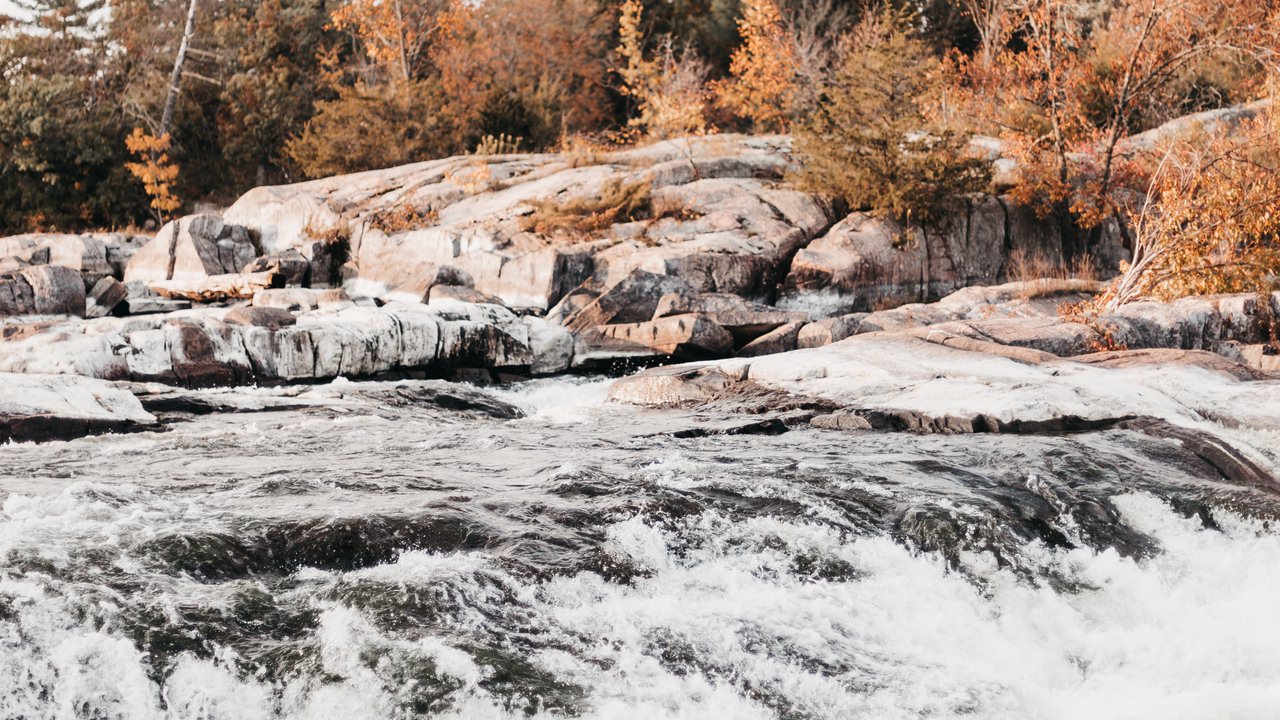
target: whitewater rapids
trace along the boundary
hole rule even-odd
[[[1125,430],[1047,436],[855,434],[799,429],[777,435],[677,436],[706,417],[607,404],[605,381],[553,380],[487,392],[526,415],[514,420],[471,409],[382,404],[199,416],[164,431],[0,447],[0,718],[607,718],[1263,718],[1280,708],[1280,566],[1279,497],[1261,489],[1230,486],[1169,443]],[[1271,438],[1252,438],[1262,460]]]

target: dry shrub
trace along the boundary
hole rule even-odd
[[[652,184],[647,181],[624,182],[617,177],[606,182],[601,188],[598,196],[575,197],[564,201],[546,200],[535,203],[533,213],[522,219],[521,229],[544,235],[563,234],[585,235],[600,231],[617,223],[645,219],[652,216]]]
[[[757,131],[785,131],[798,93],[799,60],[795,43],[783,19],[781,10],[775,0],[744,0],[738,25],[742,43],[733,53],[730,64],[730,78],[713,84],[721,102],[737,114],[750,120]]]
[[[433,225],[438,219],[438,212],[428,207],[419,207],[409,204],[398,204],[391,207],[376,211],[367,218],[369,226],[390,235],[400,232],[405,232]]]
[[[1028,283],[1022,294],[1027,298],[1041,293],[1043,289],[1048,287],[1051,283],[1037,283],[1034,281],[1046,281],[1076,279],[1094,281],[1100,279],[1092,254],[1084,253],[1065,263],[1048,258],[1042,251],[1029,252],[1024,248],[1015,248],[1010,253],[1005,272],[1006,278],[1009,282],[1019,282]]]
[[[346,223],[339,221],[331,225],[319,225],[313,216],[303,230],[303,235],[312,240],[328,245],[343,243],[349,243],[350,237],[350,228]]]
[[[476,156],[491,156],[515,154],[519,153],[522,141],[521,137],[513,137],[504,133],[496,135],[485,135],[476,145],[470,154]]]

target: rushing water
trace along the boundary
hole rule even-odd
[[[528,413],[515,421],[472,410],[408,405],[200,416],[163,432],[0,447],[0,718],[398,718],[402,717],[777,718],[1274,718],[1280,700],[1280,535],[1270,524],[1280,505],[1268,492],[1230,486],[1173,443],[1121,430],[1061,436],[924,436],[797,429],[780,435],[674,436],[706,418],[608,405],[604,382],[553,381],[492,393]]]

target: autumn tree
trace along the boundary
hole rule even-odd
[[[889,8],[864,18],[845,47],[836,72],[824,88],[817,108],[796,125],[795,148],[803,168],[799,178],[804,187],[842,197],[852,209],[867,211],[927,230],[945,223],[963,203],[964,195],[984,189],[991,175],[987,163],[967,154],[968,137],[933,119],[941,81],[941,62],[913,29],[910,15]]]
[[[1220,129],[1208,137],[1175,141],[1167,148],[1140,205],[1131,212],[1130,222],[1133,229],[1133,255],[1115,284],[1099,301],[1109,311],[1134,300],[1148,298],[1169,299],[1186,295],[1270,290],[1280,277],[1280,169],[1280,130],[1275,111],[1268,110],[1260,117],[1246,120],[1240,128]]]
[[[635,102],[636,114],[628,120],[628,125],[656,140],[702,132],[707,129],[706,113],[711,95],[706,83],[710,68],[689,47],[677,51],[670,36],[665,37],[655,54],[646,52],[643,25],[643,10],[640,0],[625,0],[619,20],[619,45],[616,52],[620,64],[616,70],[622,81],[621,92]]]
[[[220,88],[217,134],[227,178],[236,188],[292,180],[299,174],[284,149],[290,137],[301,131],[314,112],[315,102],[327,99],[333,88],[325,86],[317,57],[336,46],[341,34],[326,28],[330,16],[323,0],[238,0],[226,3],[226,13],[217,19],[214,29],[217,45],[230,65]]]
[[[179,172],[179,166],[170,159],[171,136],[167,133],[155,138],[139,128],[135,128],[126,141],[126,146],[137,159],[125,164],[126,169],[142,182],[145,191],[150,199],[150,205],[161,221],[167,220],[180,206],[181,202],[175,191],[175,185]]]
[[[555,144],[563,134],[596,130],[608,120],[610,105],[606,91],[608,50],[612,19],[595,0],[489,0],[479,4],[455,2],[443,24],[445,28],[431,54],[440,74],[442,90],[457,105],[464,137],[458,139],[470,150],[481,138],[505,135],[522,139],[522,148],[541,149]]]
[[[730,78],[716,85],[721,101],[739,115],[749,119],[757,130],[784,131],[793,111],[798,92],[799,59],[796,46],[784,22],[782,14],[775,0],[744,0],[739,29],[743,42],[733,53],[730,64]]]
[[[285,154],[308,176],[313,177],[389,166],[439,156],[454,150],[454,120],[430,56],[431,44],[439,39],[448,7],[443,0],[351,0],[332,11],[330,27],[345,33],[355,51],[350,59],[334,47],[321,50],[319,75],[333,96],[316,102],[315,112],[300,132],[285,143]]]
[[[1010,21],[1017,40],[999,47],[990,63],[962,61],[968,111],[978,119],[979,126],[996,130],[1018,164],[1019,182],[1014,196],[1048,213],[1071,214],[1086,228],[1120,216],[1125,201],[1144,188],[1143,160],[1122,152],[1124,138],[1145,128],[1142,122],[1168,118],[1156,109],[1181,104],[1170,92],[1182,78],[1207,64],[1226,60],[1255,61],[1271,56],[1276,49],[1268,3],[1209,0],[1119,0],[1098,15],[1081,14],[1079,4],[1066,0],[1011,0]]]

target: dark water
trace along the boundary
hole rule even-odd
[[[1277,495],[1232,485],[1179,444],[1124,430],[1057,436],[854,434],[804,429],[777,435],[672,436],[709,421],[690,413],[649,411],[604,404],[605,382],[552,381],[494,393],[530,415],[514,421],[482,411],[373,399],[330,410],[207,415],[159,432],[0,449],[0,718],[229,718],[588,717],[597,718],[1272,718],[1280,701],[1280,538],[1269,522],[1280,510]]]

